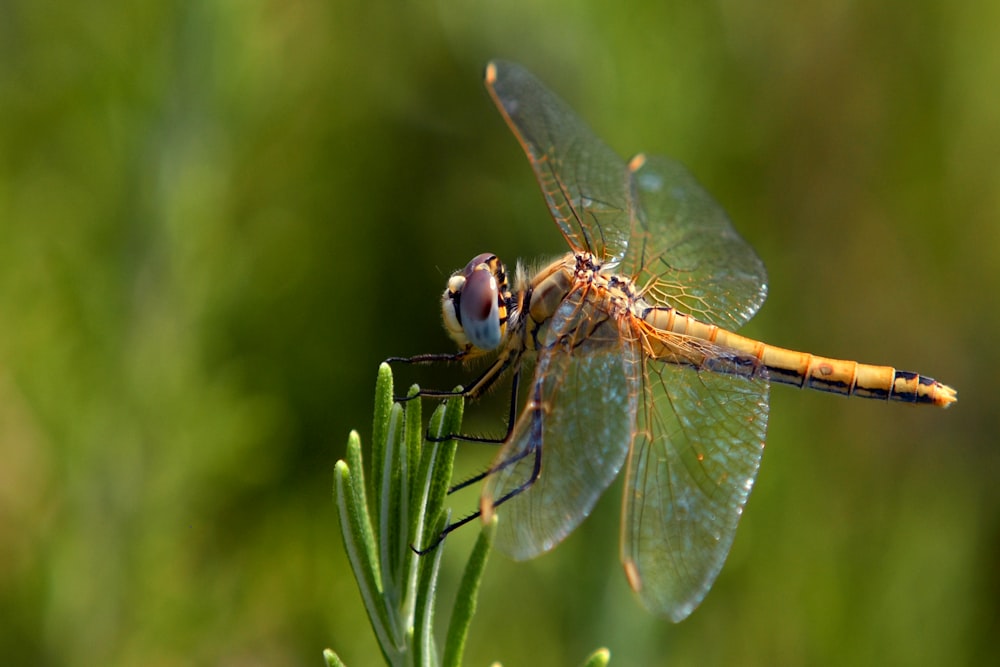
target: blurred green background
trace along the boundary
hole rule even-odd
[[[662,152],[683,160],[723,205],[770,269],[770,298],[747,332],[775,344],[924,372],[959,388],[960,402],[947,412],[774,388],[767,453],[728,563],[703,605],[680,626],[647,615],[631,596],[617,562],[618,484],[582,528],[551,554],[519,565],[494,554],[487,571],[466,655],[468,664],[565,665],[606,644],[615,665],[762,664],[986,664],[1000,661],[1000,422],[994,377],[1000,361],[1000,4],[993,2],[549,2],[371,2],[365,1],[56,3],[11,0],[0,5],[0,654],[8,665],[320,664],[320,650],[330,645],[353,667],[381,663],[341,546],[331,491],[332,468],[353,428],[368,442],[376,364],[387,356],[451,349],[439,325],[438,298],[448,273],[481,251],[531,259],[564,251],[522,154],[481,86],[482,68],[492,56],[518,60],[551,85],[620,153]],[[448,539],[442,595],[447,600],[475,533],[471,528]],[[467,413],[472,432],[501,429],[497,399]],[[462,377],[408,369],[397,380],[447,388]],[[477,470],[490,454],[470,446],[459,453],[462,471]],[[461,515],[475,500],[455,498]]]

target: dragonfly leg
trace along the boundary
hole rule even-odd
[[[538,479],[541,467],[541,447],[533,446],[522,451],[492,467],[486,471],[464,481],[450,488],[449,493],[465,488],[507,468],[531,454],[535,456],[531,475],[527,480],[491,504],[490,511],[526,490]],[[448,524],[426,547],[418,548],[414,545],[410,545],[411,550],[421,556],[429,553],[439,546],[448,534],[482,516],[483,510],[482,507],[458,521]]]
[[[443,541],[448,534],[472,521],[480,516],[482,512],[477,511],[456,522],[450,523],[425,547],[419,548],[413,544],[410,544],[410,549],[419,556],[423,556],[435,550]]]
[[[497,470],[498,471],[516,462],[530,453],[534,453],[534,460],[531,473],[528,479],[496,500],[492,501],[491,509],[494,509],[525,491],[533,485],[537,480],[540,474],[542,453],[540,447],[532,447],[504,462]]]
[[[400,396],[394,397],[394,402],[404,402],[418,398],[441,398],[445,399],[460,396],[469,399],[476,399],[492,386],[495,381],[500,378],[515,359],[510,355],[503,355],[496,360],[482,373],[474,380],[466,386],[457,390],[437,390],[421,388],[419,392],[412,396]],[[435,363],[451,363],[465,360],[468,355],[465,350],[452,354],[425,354],[412,357],[392,357],[383,362],[388,364],[397,363],[410,363],[414,364]]]
[[[442,363],[452,363],[465,360],[468,355],[468,350],[462,350],[456,353],[432,353],[417,355],[410,357],[391,357],[384,360],[384,364],[419,364]],[[421,397],[449,398],[458,395],[466,396],[466,389],[458,391],[446,391],[422,390],[414,396],[393,396],[394,402],[403,403]]]
[[[443,442],[452,439],[483,444],[499,445],[505,443],[509,438],[513,430],[517,414],[517,405],[518,385],[520,374],[520,368],[513,375],[511,384],[507,425],[507,429],[504,435],[498,438],[483,436],[478,436],[459,434],[449,434],[445,436],[435,436],[428,434],[426,439],[430,442]],[[484,478],[489,472],[478,475],[478,479]],[[450,492],[457,489],[453,488]]]
[[[402,403],[417,398],[428,398],[447,399],[459,396],[465,399],[475,400],[491,388],[512,366],[516,369],[513,374],[507,431],[501,438],[465,435],[461,434],[447,434],[443,436],[426,435],[429,442],[442,442],[453,439],[486,444],[501,444],[506,441],[512,430],[516,415],[517,391],[520,363],[520,353],[506,353],[499,357],[476,378],[469,384],[456,390],[446,390],[422,389],[412,396],[394,397],[394,401]],[[385,363],[422,363],[451,362],[464,360],[467,355],[464,350],[454,354],[428,354],[411,357],[395,357],[388,359]]]
[[[542,461],[542,410],[537,407],[540,402],[540,384],[535,385],[536,407],[532,408],[533,416],[531,428],[531,434],[528,447],[495,466],[489,474],[499,472],[524,458],[530,454],[534,454],[534,459],[531,472],[527,480],[509,491],[498,499],[492,500],[489,508],[490,514],[496,508],[530,488],[537,480],[540,474]],[[484,509],[481,503],[480,512]]]

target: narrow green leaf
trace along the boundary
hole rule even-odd
[[[433,469],[438,453],[436,443],[426,443],[421,452],[420,461],[415,485],[411,492],[411,501],[413,509],[411,520],[412,527],[411,531],[413,546],[419,549],[425,547],[425,538],[427,519],[427,500],[430,490]]]
[[[431,530],[430,525],[436,523],[442,510],[452,474],[454,457],[457,445],[453,439],[443,443],[427,442],[422,447],[419,468],[413,494],[414,520],[413,543],[416,548],[424,548],[438,535]],[[463,409],[462,397],[457,396],[435,410],[431,417],[428,433],[437,437],[457,433],[460,427]]]
[[[414,640],[413,648],[416,665],[429,667],[437,664],[436,651],[433,638],[434,607],[438,577],[443,549],[438,548],[420,558],[415,607]],[[447,524],[449,514],[444,512],[432,528],[439,533]]]
[[[467,562],[458,590],[446,638],[442,666],[447,667],[460,667],[468,629],[476,608],[479,587],[488,557],[491,550],[496,530],[497,517],[495,514],[489,524],[484,525]]]
[[[415,487],[424,437],[422,414],[422,403],[417,397],[419,393],[419,386],[413,385],[407,395],[411,400],[407,403],[406,414],[406,441],[407,445],[409,478],[406,486],[412,494]]]
[[[419,508],[420,519],[417,530],[417,537],[435,539],[448,524],[448,514],[443,508],[451,476],[457,444],[453,439],[446,442],[425,442],[422,449],[418,483],[421,501]],[[433,640],[433,615],[438,573],[443,549],[437,548],[430,553],[415,559],[414,574],[416,578],[416,588],[414,610],[415,654],[421,665],[438,664]],[[431,418],[428,433],[440,437],[457,432],[461,422],[463,403],[461,397],[455,397],[434,411]]]
[[[373,499],[372,514],[377,517],[381,516],[381,499],[377,491],[381,486],[381,472],[384,468],[385,446],[389,424],[389,413],[393,406],[393,377],[391,367],[385,363],[379,365],[376,384],[372,434],[372,484],[369,488]]]
[[[380,578],[372,550],[374,546],[370,522],[364,502],[363,478],[353,474],[347,463],[339,460],[335,467],[335,492],[344,544],[360,593],[378,642],[387,661],[400,650],[400,641],[395,635],[388,608],[384,605],[384,598],[380,589]],[[353,432],[348,444],[349,458],[352,445],[359,447],[359,438]]]
[[[328,667],[346,667],[346,666],[336,653],[331,649],[325,649],[323,652],[324,659]]]
[[[399,581],[398,545],[401,539],[399,528],[399,491],[398,474],[400,457],[406,455],[402,450],[403,444],[404,418],[402,406],[394,404],[389,411],[389,417],[383,445],[383,466],[377,474],[380,480],[376,487],[380,500],[378,538],[380,561],[382,565],[382,577],[383,591],[388,599],[388,607],[397,610],[403,594]]]
[[[404,424],[405,433],[404,438],[406,453],[404,474],[401,476],[406,485],[401,494],[401,501],[405,507],[401,521],[405,528],[406,542],[400,544],[400,560],[405,583],[404,599],[401,614],[405,627],[412,627],[414,620],[414,608],[416,592],[416,582],[417,556],[410,547],[417,543],[417,527],[421,517],[423,500],[418,492],[421,453],[423,448],[424,437],[421,402],[418,397],[419,390],[418,386],[413,386],[408,395],[412,399],[406,404]]]
[[[448,489],[450,488],[457,442],[453,439],[438,444],[434,449],[436,454],[430,471],[431,475],[427,499],[427,521],[435,522],[443,509]],[[448,400],[446,404],[438,408],[432,415],[429,430],[430,435],[438,438],[457,433],[461,423],[463,404],[461,397],[457,396]]]
[[[352,507],[357,508],[359,513],[357,519],[360,530],[358,535],[361,540],[360,544],[367,568],[372,570],[381,590],[381,569],[377,554],[371,519],[368,510],[360,437],[357,432],[352,431],[349,436],[345,459],[351,482],[348,486],[351,494]],[[342,506],[338,497],[338,507]]]
[[[410,547],[412,529],[410,488],[415,475],[410,471],[418,469],[423,430],[419,387],[413,386],[408,395],[410,400],[405,403],[405,408],[396,403],[390,413],[390,427],[387,436],[386,465],[389,470],[388,507],[385,518],[388,535],[385,552],[390,561],[386,589],[392,591],[392,599],[400,611],[403,627],[408,627],[413,620],[408,608],[412,605],[408,575],[413,554]],[[398,432],[396,424],[401,424],[402,432]],[[401,417],[397,418],[398,410],[402,410]]]
[[[588,657],[581,667],[605,667],[608,665],[610,658],[610,651],[606,648],[600,648]]]

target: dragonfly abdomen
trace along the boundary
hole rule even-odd
[[[956,392],[951,388],[931,378],[909,371],[897,370],[893,367],[864,364],[849,360],[841,360],[765,345],[761,360],[767,368],[769,379],[775,382],[849,396],[918,404],[930,404],[946,407],[956,399]]]
[[[737,334],[666,307],[648,308],[642,318],[656,328],[705,340],[756,358],[763,364],[769,379],[773,382],[849,396],[921,404],[930,404],[946,407],[958,398],[955,390],[931,378],[914,372],[898,370],[892,367],[864,364],[849,360],[839,360],[773,346]]]

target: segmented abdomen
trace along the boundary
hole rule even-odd
[[[764,366],[770,381],[850,396],[921,404],[930,404],[946,407],[958,398],[955,390],[931,378],[914,372],[897,370],[891,367],[864,364],[853,361],[833,359],[769,345],[703,322],[670,308],[659,307],[647,309],[642,316],[646,323],[658,329],[705,340],[757,359]],[[666,352],[661,358],[667,361],[673,361]],[[717,365],[709,362],[710,368]]]

